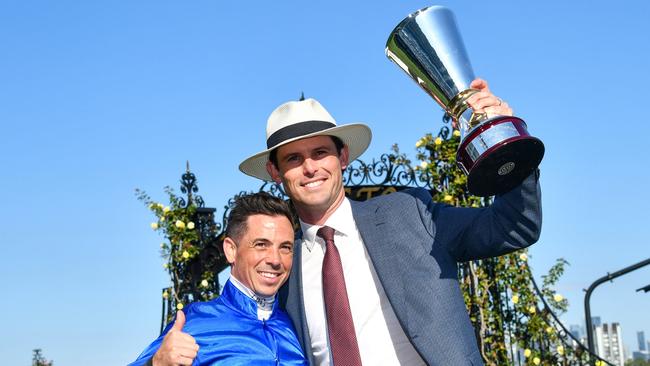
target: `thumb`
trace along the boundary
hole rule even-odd
[[[183,311],[179,310],[176,314],[176,319],[173,326],[172,325],[172,330],[175,330],[182,331],[184,324],[185,326],[186,319]]]

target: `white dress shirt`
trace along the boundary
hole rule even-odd
[[[353,218],[350,202],[346,198],[324,225],[335,228],[334,240],[341,258],[348,296],[362,363],[366,365],[426,365],[407,338],[397,319],[379,280]],[[315,234],[321,226],[311,225],[300,221],[303,234],[302,247],[302,286],[307,323],[311,340],[311,346],[316,365],[326,366],[331,364],[330,359],[326,317],[322,289],[322,266],[325,250],[325,242]]]

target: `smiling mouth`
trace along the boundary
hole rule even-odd
[[[323,179],[324,180],[319,180],[307,183],[302,186],[309,188],[314,188],[319,186],[323,184],[325,180]]]
[[[259,274],[263,277],[267,278],[274,279],[280,276],[280,273],[266,272],[258,271],[258,275]]]

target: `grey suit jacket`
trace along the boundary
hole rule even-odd
[[[355,220],[375,269],[394,311],[406,335],[428,365],[483,365],[474,334],[464,303],[457,276],[457,262],[502,255],[530,245],[537,241],[541,228],[541,196],[537,172],[528,177],[518,188],[496,198],[494,203],[486,208],[459,208],[433,202],[429,193],[421,189],[403,191],[361,202],[351,202]],[[280,292],[280,299],[292,320],[305,353],[313,364],[310,338],[305,315],[302,294],[301,245],[296,245],[291,276]]]

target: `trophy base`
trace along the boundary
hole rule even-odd
[[[473,194],[479,196],[490,196],[507,192],[521,183],[540,163],[544,154],[544,145],[540,140],[528,134],[525,122],[519,118],[511,116],[499,116],[485,121],[469,133],[460,144],[457,154],[457,160],[460,167],[468,176],[468,190]]]

